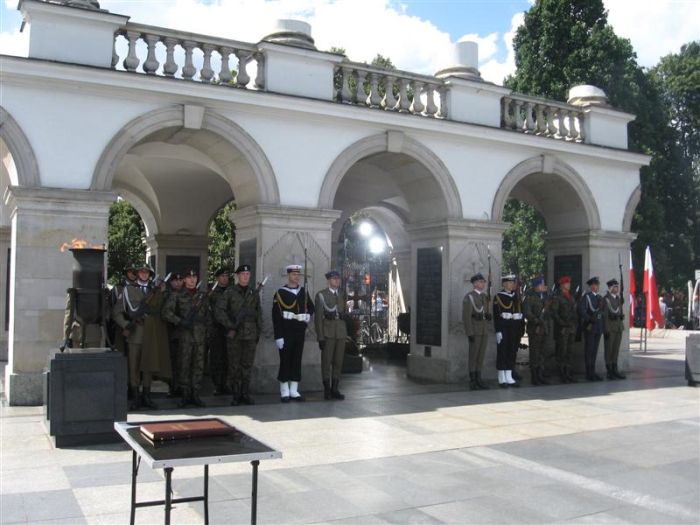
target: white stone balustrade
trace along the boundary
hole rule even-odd
[[[172,77],[231,86],[264,89],[264,69],[262,65],[263,57],[254,44],[208,36],[171,30],[161,27],[130,23],[119,28],[115,33],[112,63],[112,68],[158,76]],[[248,69],[254,67],[257,71],[253,84]],[[235,79],[231,70],[235,68]]]
[[[404,112],[436,118],[448,118],[444,82],[438,78],[394,70],[389,70],[357,63],[343,62],[335,67],[336,78],[340,78],[340,85],[336,87],[336,98],[339,102],[358,105],[390,111]]]
[[[577,107],[544,99],[517,94],[513,94],[502,98],[501,127],[525,133],[557,139],[578,142],[584,142],[584,113]]]

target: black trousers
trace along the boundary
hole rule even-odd
[[[502,339],[500,344],[497,344],[497,361],[496,359],[497,370],[510,370],[514,369],[515,365],[517,351],[520,338],[516,331],[506,329],[502,331]]]
[[[301,366],[303,350],[305,339],[305,333],[284,335],[284,347],[279,351],[280,361],[278,376],[278,381],[282,382],[291,381],[300,381],[301,377]]]
[[[588,331],[584,331],[584,362],[587,374],[595,373],[595,366],[597,354],[602,334],[598,333],[592,333]]]

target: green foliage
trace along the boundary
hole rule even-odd
[[[511,199],[505,204],[503,220],[511,224],[503,237],[503,259],[502,263],[503,271],[512,271],[522,278],[529,279],[535,276],[544,274],[546,261],[544,246],[544,238],[546,234],[546,227],[544,219],[534,207],[522,201]]]
[[[108,229],[108,283],[115,284],[123,278],[125,266],[130,263],[139,263],[144,261],[146,252],[145,243],[145,228],[137,211],[127,201],[119,200],[110,206]]]
[[[209,225],[208,270],[208,279],[210,282],[214,280],[214,273],[219,267],[226,266],[232,270],[235,263],[235,227],[229,218],[230,214],[235,208],[235,201],[230,201],[215,214]]]

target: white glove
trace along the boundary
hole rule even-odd
[[[278,338],[280,339],[276,339],[275,342],[279,350],[282,350],[284,346],[284,338]]]
[[[503,338],[503,336],[501,332],[498,332],[494,335],[496,335],[496,340],[497,344],[500,344]]]

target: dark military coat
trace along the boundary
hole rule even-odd
[[[518,295],[514,292],[509,292],[502,290],[496,294],[493,303],[493,314],[494,328],[496,332],[509,332],[511,335],[519,337],[524,333],[524,322]]]
[[[541,335],[549,332],[549,326],[551,318],[550,309],[551,299],[545,291],[541,294],[533,290],[529,290],[526,295],[525,299],[522,306],[523,313],[527,322],[527,330],[528,334],[534,334]]]
[[[580,299],[578,310],[579,317],[583,325],[583,329],[594,334],[603,334],[602,298],[600,295],[589,291]]]
[[[207,292],[193,291],[183,288],[182,290],[169,296],[167,302],[163,307],[162,314],[163,319],[177,326],[183,336],[187,334],[193,338],[197,343],[205,343],[207,330],[211,325],[211,316]]]
[[[314,312],[314,304],[308,296],[304,287],[299,287],[296,294],[290,289],[284,286],[276,291],[273,299],[272,316],[274,335],[275,339],[283,338],[287,335],[302,334],[306,331],[307,321],[300,320],[303,316],[309,319]]]
[[[566,329],[571,333],[576,330],[577,322],[577,316],[575,300],[572,293],[566,294],[561,290],[559,290],[552,295],[551,311],[551,315],[557,330]]]

